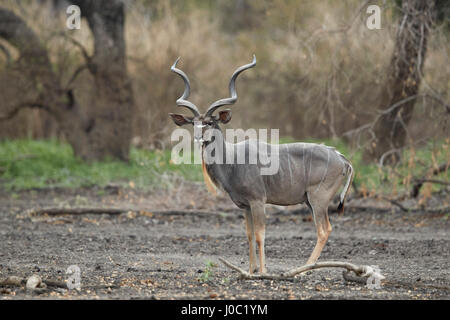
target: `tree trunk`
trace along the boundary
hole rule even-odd
[[[17,95],[6,102],[6,116],[0,117],[4,120],[9,119],[16,114],[19,109],[25,107],[37,107],[46,110],[55,118],[66,138],[73,148],[75,155],[87,160],[101,160],[107,157],[127,161],[132,132],[133,99],[131,85],[127,74],[126,63],[124,32],[124,7],[122,1],[86,0],[84,1],[71,1],[80,6],[83,14],[87,19],[94,36],[95,48],[93,57],[87,57],[87,66],[94,79],[96,94],[91,107],[82,109],[79,105],[72,89],[62,87],[52,69],[47,50],[42,44],[35,33],[30,29],[22,19],[9,10],[0,8],[0,36],[18,49],[20,53],[18,63],[19,76],[34,90],[27,90],[21,95]]]
[[[132,136],[132,120],[134,103],[131,84],[127,72],[124,33],[125,16],[123,2],[118,0],[75,0],[71,3],[79,5],[82,13],[86,18],[94,36],[94,54],[92,58],[90,70],[94,78],[96,90],[96,96],[93,102],[91,118],[93,118],[88,139],[89,150],[83,150],[84,158],[96,159],[108,156],[118,159],[127,160]]]
[[[427,42],[434,6],[434,1],[412,0],[402,0],[402,10],[403,14],[398,27],[394,49],[388,71],[388,76],[381,94],[379,109],[383,110],[381,115],[376,121],[373,128],[375,139],[365,152],[363,157],[366,161],[379,159],[384,155],[390,155],[384,159],[394,163],[400,159],[397,151],[405,145],[407,134],[407,126],[412,116],[416,98],[420,85],[427,46]]]

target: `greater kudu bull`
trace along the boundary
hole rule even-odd
[[[264,249],[265,229],[265,204],[290,205],[306,203],[312,211],[317,233],[317,241],[312,253],[308,260],[307,264],[316,262],[325,244],[332,229],[328,217],[328,206],[346,177],[346,183],[340,197],[339,211],[343,211],[343,204],[354,174],[352,165],[345,157],[333,148],[321,144],[307,143],[290,143],[277,146],[279,165],[278,171],[272,175],[262,175],[261,170],[263,166],[260,162],[251,164],[227,163],[223,160],[219,163],[211,162],[207,153],[202,152],[202,160],[208,176],[216,186],[228,193],[234,203],[239,207],[245,210],[246,229],[249,242],[250,273],[257,271],[256,254],[256,244],[258,244],[259,251],[260,273],[266,273]],[[235,85],[236,77],[242,72],[256,65],[256,59],[254,55],[252,63],[240,67],[233,73],[229,85],[230,97],[214,102],[203,115],[194,104],[186,100],[190,93],[190,85],[189,80],[185,73],[176,67],[179,58],[170,69],[181,76],[185,84],[184,94],[176,101],[177,105],[184,107],[192,111],[193,116],[186,116],[179,114],[170,114],[176,125],[193,124],[196,128],[195,138],[204,148],[212,143],[222,144],[219,155],[215,154],[215,158],[225,158],[231,151],[235,155],[240,152],[244,152],[247,157],[251,149],[259,152],[271,152],[275,146],[252,140],[246,140],[237,144],[226,142],[218,123],[228,123],[231,119],[231,113],[229,109],[219,111],[217,116],[213,113],[221,106],[233,104],[238,100]],[[218,130],[219,135],[212,139],[206,135],[209,129]],[[267,146],[269,151],[261,151],[260,144]]]

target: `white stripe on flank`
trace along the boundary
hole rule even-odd
[[[317,192],[320,188],[322,183],[325,179],[328,169],[329,165],[329,161],[330,157],[329,149],[327,147],[327,165],[323,175],[322,179],[319,184],[315,191],[313,192]]]
[[[315,146],[314,145],[311,149],[310,156],[309,168],[308,177],[306,181],[307,181],[307,187],[309,184],[309,178],[311,174],[312,169],[311,168],[312,164],[313,152]]]
[[[303,144],[302,152],[304,167],[304,179],[306,182],[306,164],[305,149]]]
[[[292,176],[291,162],[290,159],[289,148],[288,144],[286,145],[287,151],[288,164],[289,168],[289,173],[291,186],[293,185],[292,178],[293,174]]]

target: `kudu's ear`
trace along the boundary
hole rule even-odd
[[[225,110],[219,111],[219,118],[218,118],[220,122],[224,124],[228,123],[231,119],[232,116],[231,111],[232,110],[227,109]]]
[[[176,114],[170,113],[169,114],[174,122],[177,126],[182,126],[186,124],[192,123],[192,117],[188,117],[180,114]]]

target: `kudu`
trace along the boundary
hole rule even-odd
[[[272,175],[261,175],[262,164],[259,162],[255,164],[220,163],[210,163],[208,156],[204,151],[204,147],[212,143],[222,143],[222,153],[219,157],[224,157],[231,152],[241,151],[248,155],[251,150],[256,148],[259,153],[258,145],[265,143],[254,140],[247,140],[237,143],[226,142],[218,123],[228,123],[231,119],[231,113],[229,109],[219,111],[217,116],[213,113],[222,106],[234,104],[237,99],[237,94],[235,84],[236,79],[240,73],[256,65],[256,59],[253,55],[253,61],[249,64],[240,67],[233,73],[229,85],[230,97],[216,101],[202,115],[194,104],[186,100],[190,93],[190,81],[184,72],[176,68],[179,57],[170,69],[184,79],[185,89],[181,97],[176,101],[177,105],[187,108],[192,112],[194,116],[186,116],[179,114],[170,114],[176,125],[194,124],[200,133],[194,134],[195,140],[203,145],[202,160],[209,177],[215,185],[227,193],[237,206],[245,210],[246,229],[249,243],[249,263],[250,273],[257,271],[256,254],[256,244],[258,245],[259,255],[260,273],[266,273],[264,248],[265,230],[265,204],[288,205],[293,205],[306,202],[312,212],[317,234],[317,242],[306,264],[316,262],[332,230],[328,216],[328,206],[345,179],[346,183],[340,196],[339,211],[343,212],[343,204],[354,174],[353,168],[349,160],[333,148],[321,144],[307,143],[294,143],[277,145],[279,166],[277,172]],[[219,133],[214,140],[206,135],[208,129],[216,129]],[[270,151],[274,145],[265,144]]]

